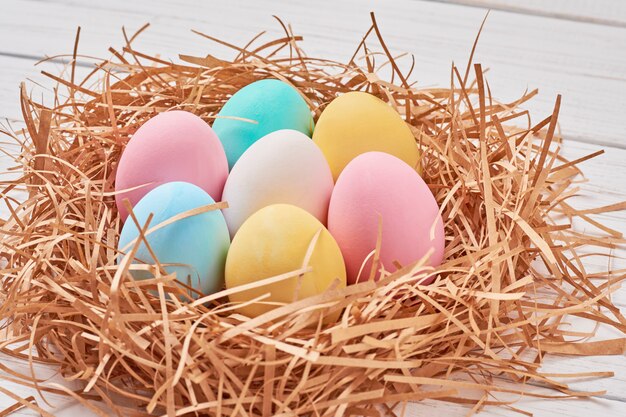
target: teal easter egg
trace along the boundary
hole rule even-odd
[[[264,79],[250,84],[239,90],[227,101],[218,114],[212,127],[222,143],[231,169],[235,163],[248,147],[262,137],[272,132],[283,129],[290,129],[299,131],[311,137],[314,125],[311,111],[306,102],[296,89],[284,82],[274,79]]]
[[[212,210],[189,216],[158,228],[160,224],[177,215],[197,208],[215,203],[211,196],[197,186],[186,182],[170,182],[159,186],[150,191],[133,207],[133,211],[141,227],[144,227],[149,215],[153,214],[146,238],[151,249],[167,273],[176,273],[177,279],[204,294],[208,294],[219,291],[223,287],[225,259],[230,245],[230,235],[221,210]],[[139,235],[137,225],[129,218],[123,226],[118,245],[119,250],[124,253],[129,253]],[[150,253],[142,241],[132,263],[155,264],[155,260]],[[154,278],[150,272],[135,269],[132,274],[135,279]]]

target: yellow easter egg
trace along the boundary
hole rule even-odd
[[[307,265],[313,269],[308,273],[229,295],[231,303],[244,303],[268,293],[270,298],[240,307],[239,312],[250,317],[254,317],[280,306],[301,299],[323,293],[335,282],[338,289],[346,286],[346,273],[344,261],[338,245],[326,228],[315,217],[304,210],[295,206],[286,204],[274,204],[260,209],[246,220],[235,235],[228,252],[225,269],[225,281],[228,289],[298,270],[304,266],[308,249],[312,247]]]
[[[412,167],[417,168],[419,158],[419,154],[414,137],[408,126],[396,111],[389,105],[373,95],[363,92],[348,92],[336,98],[325,108],[316,124],[313,135],[313,140],[320,148],[324,154],[331,168],[335,182],[345,166],[353,159],[360,154],[373,151],[384,152],[395,156],[404,161]]]

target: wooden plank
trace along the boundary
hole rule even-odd
[[[45,63],[35,66],[36,61],[32,59],[26,59],[3,55],[0,54],[0,68],[2,68],[2,77],[0,83],[0,124],[6,124],[7,117],[11,123],[21,119],[21,112],[19,100],[20,94],[19,88],[22,81],[26,82],[28,87],[28,91],[40,97],[44,97],[50,100],[52,96],[50,90],[53,85],[45,77],[41,76],[41,71],[45,70],[55,74],[60,73],[63,69],[64,65],[58,61],[54,62]]]
[[[28,1],[6,0],[0,20],[0,38],[20,38],[20,45],[8,43],[2,46],[3,52],[18,53],[25,50],[37,56],[71,51],[77,25],[83,24],[80,51],[85,54],[107,56],[106,45],[121,45],[120,27],[125,24],[132,30],[149,21],[154,24],[137,42],[139,48],[175,60],[178,53],[195,54],[222,54],[225,49],[198,37],[187,30],[195,28],[237,44],[243,43],[255,33],[265,29],[273,36],[282,32],[270,14],[278,14],[306,39],[305,48],[310,54],[346,60],[369,25],[368,10],[375,10],[383,33],[394,52],[409,51],[417,56],[416,77],[424,85],[444,85],[449,82],[450,61],[464,63],[485,11],[479,8],[409,0],[397,0],[392,7],[377,1],[365,3],[353,0],[332,4],[333,13],[326,12],[332,3],[291,2],[278,4],[269,0],[260,0],[243,6],[236,2],[200,4],[187,0],[155,6],[147,0],[131,2],[111,0],[104,8],[83,3],[65,3],[60,0],[32,3]],[[513,13],[494,11],[489,18],[477,50],[477,60],[492,68],[487,78],[496,96],[505,101],[516,97],[527,88],[538,87],[542,95],[527,107],[540,114],[549,114],[556,94],[564,94],[561,123],[565,135],[580,140],[625,147],[626,120],[623,116],[626,100],[626,55],[623,47],[626,43],[626,29]]]
[[[575,417],[592,416],[613,417],[623,417],[625,406],[623,402],[606,399],[595,399],[591,400],[577,399],[559,401],[555,400],[525,398],[518,403],[511,404],[512,406],[538,417]],[[405,417],[418,417],[435,415],[456,416],[460,417],[469,415],[471,407],[458,404],[453,404],[432,400],[428,400],[418,403],[410,403],[406,408]],[[509,409],[487,406],[477,417],[519,417],[524,414]],[[500,395],[496,394],[494,398],[499,399]]]
[[[433,0],[447,3],[460,4],[489,9],[541,16],[604,25],[620,27],[626,27],[626,2],[618,0],[526,0],[522,1],[510,0]]]
[[[50,411],[60,410],[73,405],[74,401],[65,396],[51,393],[44,393],[45,401],[37,393],[34,389],[2,379],[3,376],[10,376],[0,370],[0,385],[14,394],[22,398],[25,398],[31,395],[35,397],[36,404],[45,410]],[[54,383],[61,383],[71,389],[80,389],[80,384],[76,382],[67,382],[60,376],[55,368],[44,364],[34,363],[33,370],[36,376],[45,382],[42,386],[49,386]],[[26,361],[17,360],[4,354],[0,354],[0,362],[13,371],[26,375],[32,375],[28,365]],[[15,404],[14,400],[0,392],[0,411],[9,406]],[[15,416],[35,416],[40,415],[29,409],[22,409],[10,415]],[[50,403],[46,405],[46,400]]]

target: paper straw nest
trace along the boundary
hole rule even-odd
[[[114,59],[103,61],[82,81],[75,80],[73,65],[62,78],[47,74],[58,82],[55,102],[49,107],[31,99],[22,85],[21,103],[26,128],[11,135],[23,145],[15,160],[24,172],[18,180],[2,182],[2,197],[12,215],[1,223],[2,280],[0,314],[5,327],[4,354],[57,365],[66,379],[84,381],[83,389],[73,392],[23,374],[4,376],[44,391],[65,392],[82,400],[101,399],[122,415],[321,416],[402,414],[407,401],[433,399],[470,404],[473,412],[492,404],[508,407],[523,395],[556,398],[592,396],[603,392],[572,392],[559,375],[543,374],[539,368],[545,353],[589,354],[621,352],[623,341],[574,343],[591,335],[562,325],[568,314],[625,330],[626,321],[609,299],[624,271],[586,272],[583,261],[590,253],[604,252],[622,242],[621,234],[593,220],[589,215],[622,208],[622,204],[579,212],[566,201],[579,191],[572,187],[580,163],[596,154],[569,162],[560,153],[560,138],[555,134],[560,97],[551,116],[534,124],[519,106],[537,93],[532,91],[513,103],[501,104],[492,99],[480,65],[468,64],[466,71],[453,66],[449,88],[417,89],[407,81],[385,44],[374,22],[348,64],[305,56],[288,26],[283,37],[263,44],[257,39],[242,48],[202,35],[238,51],[235,60],[182,56],[178,65],[135,51],[130,37],[122,51],[111,49]],[[113,196],[116,165],[128,139],[151,116],[174,107],[194,112],[210,123],[225,101],[242,86],[271,76],[293,84],[306,98],[317,117],[334,96],[353,90],[369,91],[394,106],[410,125],[423,155],[423,175],[441,207],[447,238],[444,264],[434,270],[411,264],[377,282],[369,281],[290,304],[251,320],[240,316],[222,293],[190,301],[182,284],[166,274],[150,281],[134,281],[128,273],[129,259],[116,266],[116,243],[121,227]],[[29,197],[21,203],[8,196],[11,190],[26,187]],[[570,224],[585,222],[594,235],[575,231]],[[341,311],[338,322],[323,325],[322,317]],[[384,65],[392,75],[386,82],[374,72]],[[571,375],[578,377],[611,376],[610,371]],[[416,284],[430,274],[437,277],[428,287]],[[24,405],[45,413],[37,404],[23,400],[15,408]],[[373,42],[381,53],[368,48]]]

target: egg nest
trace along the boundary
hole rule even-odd
[[[572,186],[581,173],[577,165],[598,153],[572,161],[563,158],[556,128],[561,99],[557,97],[553,113],[535,124],[520,106],[536,94],[533,90],[512,103],[500,103],[492,97],[480,65],[469,62],[465,70],[452,66],[449,87],[420,89],[410,82],[412,63],[392,57],[372,16],[372,25],[347,64],[306,56],[286,24],[284,36],[264,43],[260,37],[241,48],[203,34],[198,35],[234,49],[235,59],[182,56],[176,64],[135,51],[130,36],[122,49],[111,49],[113,59],[100,61],[86,78],[77,82],[72,66],[60,76],[48,74],[57,84],[52,107],[31,98],[22,84],[21,101],[25,128],[3,132],[21,146],[15,158],[19,178],[1,181],[3,201],[11,215],[0,222],[2,353],[31,361],[55,364],[66,379],[84,382],[78,391],[52,385],[17,371],[9,378],[42,391],[69,394],[90,406],[89,400],[102,400],[122,415],[222,415],[261,416],[400,415],[408,401],[436,400],[467,404],[471,413],[492,405],[508,407],[520,397],[565,398],[603,394],[570,390],[565,382],[539,370],[546,353],[575,354],[616,353],[623,345],[583,341],[592,334],[565,330],[568,314],[626,331],[626,320],[609,299],[624,273],[605,269],[587,271],[581,259],[592,253],[604,253],[607,266],[610,249],[623,242],[620,232],[609,229],[589,215],[621,208],[621,204],[582,212],[566,202],[579,191]],[[445,260],[438,268],[407,264],[395,273],[285,305],[252,319],[239,315],[222,292],[193,300],[175,276],[159,275],[153,280],[133,281],[126,262],[116,266],[117,242],[121,227],[114,196],[115,167],[130,136],[151,116],[174,108],[192,112],[210,123],[228,98],[253,81],[270,77],[285,81],[302,92],[317,119],[325,106],[344,91],[368,91],[393,106],[409,125],[422,156],[423,177],[440,205],[446,232]],[[36,401],[23,400],[17,404],[45,413]],[[611,373],[573,373],[576,377],[601,377]],[[11,196],[19,189],[28,191],[23,201]],[[419,285],[426,278],[435,279],[430,285]],[[322,320],[337,315],[336,323]]]

